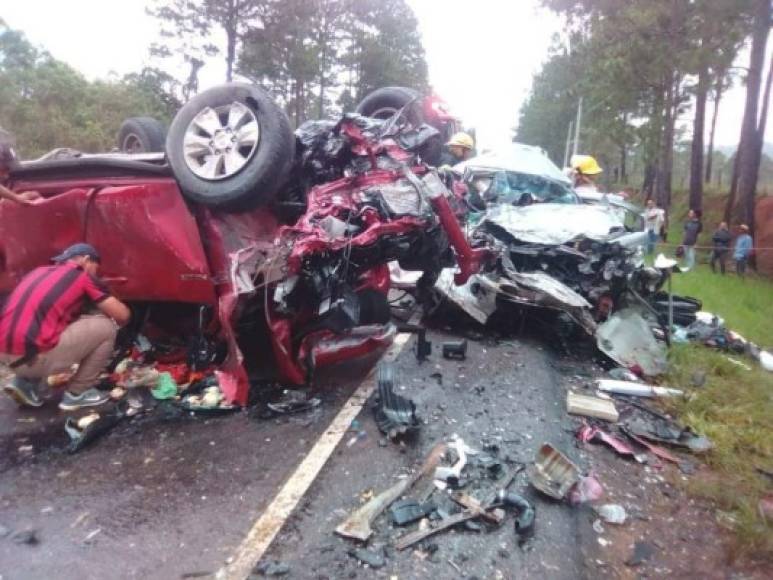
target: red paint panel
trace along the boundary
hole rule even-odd
[[[115,294],[125,300],[152,300],[197,303],[214,303],[215,295],[197,225],[173,180],[156,180],[145,183],[103,187],[79,187],[45,192],[49,197],[29,207],[6,203],[0,204],[0,223],[3,229],[0,244],[0,292],[7,291],[28,271],[47,262],[64,248],[77,241],[88,241],[102,253],[103,263],[101,273]]]

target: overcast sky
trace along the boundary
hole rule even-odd
[[[430,81],[435,89],[465,121],[466,125],[476,127],[480,143],[484,148],[508,141],[511,128],[516,125],[518,109],[528,93],[532,77],[544,61],[553,34],[560,31],[560,22],[553,14],[540,8],[538,0],[408,0],[418,17],[429,64]],[[21,29],[33,43],[45,47],[56,57],[67,62],[91,79],[138,70],[149,61],[147,48],[157,37],[158,28],[154,20],[145,14],[145,0],[8,0],[0,10],[0,14],[12,28]],[[719,145],[735,145],[738,139],[745,91],[736,88],[723,99],[716,139]],[[225,68],[221,58],[206,65],[201,73],[201,89],[223,81]],[[773,139],[772,123],[768,123],[767,140]]]

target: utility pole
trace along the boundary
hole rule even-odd
[[[562,168],[568,167],[569,161],[570,145],[571,147],[573,128],[574,124],[571,120],[568,127],[567,137],[566,140],[565,151]]]
[[[578,105],[576,124],[574,128],[575,133],[574,137],[573,150],[573,155],[577,155],[578,153],[580,138],[580,132],[582,117],[583,97],[580,97]]]

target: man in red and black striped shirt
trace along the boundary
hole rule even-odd
[[[55,264],[37,268],[24,277],[8,298],[0,313],[0,361],[9,365],[15,373],[14,381],[2,388],[22,405],[39,406],[43,404],[38,391],[41,381],[53,374],[69,371],[74,364],[78,364],[78,370],[69,381],[59,406],[66,411],[104,403],[108,398],[107,394],[94,388],[98,377],[108,364],[113,352],[117,328],[130,320],[129,308],[113,296],[96,276],[101,260],[95,248],[83,242],[72,246],[54,259]],[[99,312],[95,314],[84,314],[85,309],[94,305]]]

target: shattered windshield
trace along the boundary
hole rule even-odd
[[[562,184],[535,175],[506,171],[499,171],[484,177],[475,177],[472,181],[474,186],[482,195],[485,201],[492,203],[498,203],[518,205],[526,205],[537,202],[543,202],[563,204],[575,204],[579,203],[577,196],[570,188]]]

